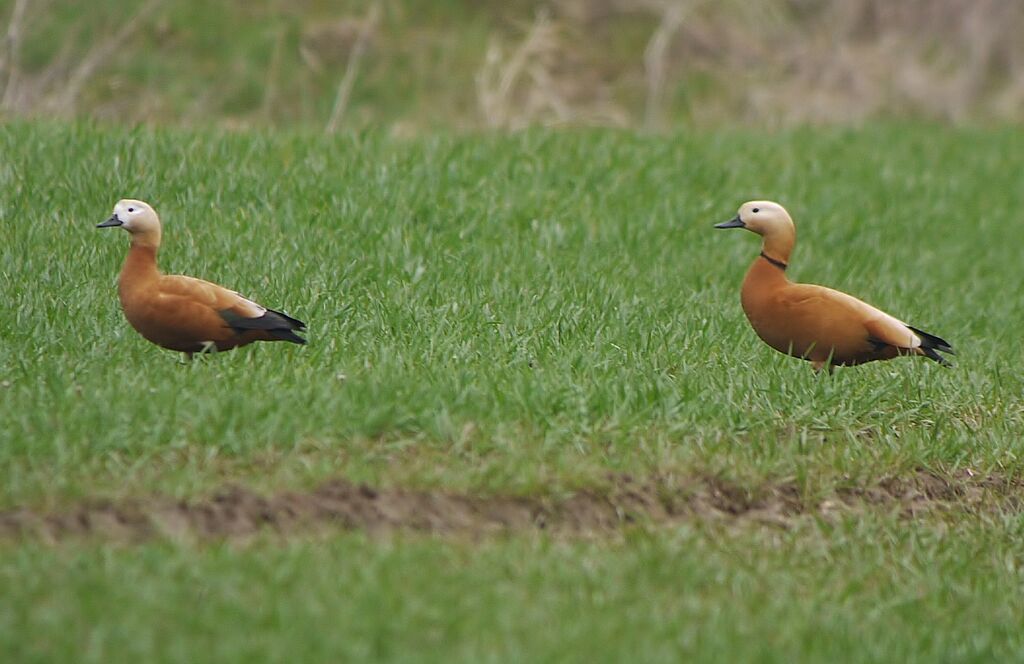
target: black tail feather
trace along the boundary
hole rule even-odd
[[[268,313],[276,314],[292,325],[291,329],[302,331],[306,329],[306,325],[304,322],[290,316],[282,312],[268,309]]]
[[[307,341],[294,332],[306,329],[305,323],[280,312],[268,309],[262,316],[255,318],[240,316],[232,310],[227,309],[219,312],[221,316],[230,327],[240,333],[253,330],[262,330],[267,332],[276,339],[304,345]]]
[[[951,354],[955,354],[954,350],[948,342],[939,337],[910,326],[907,327],[921,337],[922,341],[922,345],[943,352]]]
[[[941,352],[955,355],[955,351],[949,343],[943,339],[939,337],[910,326],[907,327],[921,338],[921,344],[920,349],[925,356],[945,366],[953,366],[950,362],[941,356],[938,352]]]
[[[921,350],[924,355],[930,359],[944,366],[950,367],[954,365],[942,356],[933,348],[921,346]]]
[[[289,329],[275,329],[270,330],[270,334],[278,340],[286,341],[297,344],[303,345],[307,343],[305,339],[299,336],[293,331]]]

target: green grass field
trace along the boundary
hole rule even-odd
[[[375,485],[489,494],[558,496],[602,484],[610,473],[716,475],[750,488],[794,481],[808,497],[918,471],[1019,477],[1024,424],[1019,278],[1024,135],[1014,129],[984,131],[898,124],[766,134],[739,131],[661,136],[589,131],[431,137],[402,141],[370,133],[328,139],[312,135],[104,129],[82,124],[0,125],[0,288],[8,302],[0,326],[0,509],[62,510],[86,500],[203,496],[231,482],[269,493],[342,477]],[[643,524],[589,539],[525,532],[479,538],[339,532],[221,542],[0,539],[0,643],[13,661],[220,661],[344,659],[453,661],[677,661],[681,658],[772,661],[991,661],[1024,657],[1024,543],[1020,513],[945,512],[909,519],[890,509],[866,510],[834,519],[805,514],[783,530],[751,522]],[[752,234],[712,230],[746,199],[780,200],[794,215],[800,236],[790,275],[846,290],[954,343],[956,369],[906,357],[822,376],[758,342],[738,306],[739,283],[759,244]],[[131,331],[118,308],[115,280],[128,243],[122,231],[96,229],[118,198],[151,201],[165,222],[161,267],[216,281],[308,322],[310,345],[265,344],[184,364]]]

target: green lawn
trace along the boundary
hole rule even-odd
[[[0,617],[7,661],[175,661],[179,662],[326,661],[608,661],[846,661],[857,662],[1016,661],[1024,650],[1021,628],[1024,549],[1020,522],[951,525],[947,528],[902,526],[886,519],[868,518],[831,527],[809,524],[790,532],[766,531],[732,532],[694,527],[600,543],[518,540],[477,543],[408,539],[369,541],[352,534],[314,542],[267,541],[246,547],[210,546],[198,550],[159,545],[136,548],[25,548],[3,553],[0,582],[8,614]]]
[[[736,131],[663,137],[593,130],[392,140],[379,135],[225,134],[34,123],[0,125],[0,290],[10,302],[0,324],[0,506],[51,509],[93,497],[204,494],[231,481],[268,491],[303,487],[336,475],[377,484],[491,493],[554,493],[595,485],[611,470],[638,474],[711,472],[748,485],[793,478],[810,492],[926,469],[1019,475],[1024,436],[1020,279],[1024,133],[901,125],[759,134]],[[1021,658],[1021,518],[948,514],[907,522],[894,514],[870,511],[834,522],[805,517],[785,531],[759,525],[638,527],[617,538],[560,541],[529,534],[477,541],[409,536],[368,539],[358,534],[263,539],[246,544],[0,543],[0,645],[21,659],[217,661],[365,658],[461,660],[676,659],[679,655],[774,660],[928,661]],[[958,352],[953,370],[913,357],[815,376],[808,364],[779,355],[756,340],[738,305],[739,282],[758,245],[754,235],[711,229],[749,198],[777,199],[793,213],[800,235],[791,276],[844,289],[952,342]],[[184,364],[131,331],[118,307],[115,280],[128,243],[124,232],[94,229],[120,197],[150,201],[164,219],[163,269],[211,279],[308,322],[310,345],[265,344]]]

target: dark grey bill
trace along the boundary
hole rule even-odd
[[[97,228],[115,227],[123,225],[122,221],[118,219],[117,215],[115,214],[105,221],[97,225]]]
[[[741,219],[739,215],[730,220],[716,224],[715,223],[714,228],[721,229],[737,228],[741,228],[745,227],[745,223]]]

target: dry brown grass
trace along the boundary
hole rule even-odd
[[[676,80],[685,80],[687,73],[703,71],[728,84],[720,99],[733,109],[742,108],[741,118],[758,122],[779,123],[859,121],[879,116],[910,116],[952,121],[1020,118],[1024,96],[1024,46],[1017,36],[1024,27],[1024,4],[994,0],[818,0],[753,3],[743,8],[729,3],[708,3],[683,24],[671,48]],[[729,112],[714,102],[693,110],[698,117]]]
[[[12,9],[7,32],[7,48],[0,70],[6,69],[6,80],[0,98],[0,112],[11,112],[17,114],[36,114],[41,111],[50,115],[70,117],[79,113],[78,101],[83,89],[96,74],[106,66],[124,43],[137,33],[162,4],[165,0],[147,0],[121,22],[107,39],[98,40],[83,54],[74,55],[64,49],[45,70],[30,76],[21,71],[19,62],[21,35],[27,13],[45,11],[45,2],[31,8],[29,3],[18,0]]]
[[[169,90],[193,90],[192,84],[148,86],[142,102],[123,107],[99,106],[89,91],[133,83],[124,70],[133,55],[127,49],[153,49],[162,24],[160,0],[139,0],[110,39],[82,46],[72,25],[45,67],[23,68],[20,52],[42,34],[50,3],[9,0],[0,21],[6,28],[0,48],[0,113],[10,116],[100,116],[112,120],[200,122],[229,124],[306,122],[336,130],[344,124],[375,122],[408,128],[436,125],[514,129],[532,125],[610,125],[653,129],[738,122],[769,126],[808,123],[855,123],[882,116],[955,122],[1020,121],[1024,112],[1024,3],[1002,0],[549,0],[536,14],[534,5],[474,10],[489,26],[490,39],[465,40],[470,19],[423,24],[399,2],[382,0],[380,25],[362,15],[316,16],[284,2],[265,12],[269,64],[243,61],[217,62],[192,103],[180,103]],[[265,89],[252,95],[251,109],[226,109],[223,100],[250,68]],[[435,58],[437,52],[459,53],[452,61]],[[350,106],[359,108],[359,121],[351,120]],[[359,60],[372,41],[372,58]],[[200,75],[183,66],[180,76]],[[409,85],[409,81],[433,81],[432,85]]]
[[[525,32],[519,44],[509,45],[494,37],[490,42],[482,65],[476,75],[476,87],[479,108],[484,125],[489,128],[518,129],[532,125],[590,124],[624,126],[630,122],[629,115],[613,101],[609,92],[575,52],[566,36],[566,25],[551,19],[546,12],[540,12]]]
[[[957,122],[969,120],[1019,120],[1024,110],[1024,43],[1018,37],[1024,25],[1024,3],[988,0],[762,0],[758,2],[681,0],[562,0],[555,4],[562,19],[580,26],[582,35],[629,15],[648,15],[653,25],[645,51],[625,77],[644,78],[646,89],[645,104],[634,113],[634,122],[654,129],[665,125],[664,118],[685,118],[699,123],[724,119],[766,124],[855,122],[877,117],[914,117]],[[697,79],[714,81],[712,92],[691,91],[688,86]],[[668,108],[672,90],[690,100],[685,108]]]

